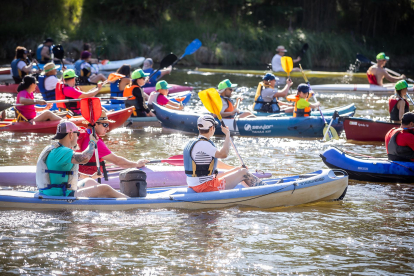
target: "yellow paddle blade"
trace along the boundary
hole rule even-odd
[[[308,82],[308,80],[302,68],[301,64],[299,64],[300,69],[302,74],[305,81],[306,82]]]
[[[293,62],[292,58],[287,56],[283,56],[282,58],[281,56],[281,64],[283,69],[288,75],[289,77],[291,70],[292,72],[293,66]]]
[[[337,132],[333,126],[329,127],[329,131],[331,134],[330,136],[328,132],[327,134],[328,129],[328,125],[326,123],[325,126],[323,130],[323,134],[324,134],[325,141],[330,141],[331,139],[339,140],[339,137]],[[332,135],[332,138],[331,137]]]
[[[200,99],[207,110],[217,116],[220,121],[222,118],[220,113],[222,109],[223,104],[219,94],[215,88],[209,88],[198,93]]]

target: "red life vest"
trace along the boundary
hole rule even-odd
[[[68,97],[64,94],[64,90],[70,87],[61,82],[58,82],[56,86],[55,92],[56,100],[74,99],[75,98]],[[60,103],[57,103],[57,107],[61,109],[65,109],[73,111],[76,114],[80,114],[80,101],[76,102]]]
[[[367,77],[370,84],[377,85],[378,85],[377,79],[375,75],[367,73]]]
[[[409,112],[409,104],[407,100],[400,98],[389,98],[389,106],[390,120],[393,121],[400,121],[399,114],[399,110],[397,107],[397,105],[398,101],[403,100],[405,101],[404,112],[404,113]]]

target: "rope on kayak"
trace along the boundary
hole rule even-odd
[[[373,159],[377,159],[375,157],[361,154],[354,152],[343,149],[341,149],[337,148],[337,149],[346,153],[350,153],[356,155],[365,157]],[[398,165],[407,169],[412,172],[414,172],[414,170],[411,168],[395,162],[390,160],[384,160],[387,161],[393,164]]]
[[[289,184],[277,190],[264,194],[256,196],[252,198],[241,200],[230,202],[226,202],[225,204],[231,204],[238,203],[255,199],[266,196],[270,194],[276,193],[288,187],[293,185],[294,186],[294,190],[292,191],[292,195],[295,190],[297,185],[299,185],[295,182],[291,184]],[[210,202],[212,203],[207,202],[195,201],[191,201],[175,199],[174,200],[173,196],[170,196],[170,200],[184,202],[192,203],[196,203],[210,205],[224,204],[225,203],[218,203]],[[278,183],[283,182],[283,178],[276,183],[276,184],[280,184]]]

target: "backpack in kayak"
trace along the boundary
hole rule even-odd
[[[146,197],[147,193],[147,184],[146,179],[147,177],[145,172],[141,170],[134,168],[129,168],[131,169],[124,170],[119,173],[120,187],[120,191],[126,195],[130,197]]]

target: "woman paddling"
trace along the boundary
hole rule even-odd
[[[409,105],[408,101],[403,97],[407,94],[407,89],[408,87],[412,87],[414,85],[409,85],[405,80],[401,80],[395,84],[395,94],[390,97],[389,96],[388,105],[389,103],[390,120],[396,123],[401,123],[401,120],[404,114],[405,113],[409,112]]]
[[[33,92],[35,91],[37,84],[36,78],[30,75],[28,75],[23,78],[17,89],[18,93],[16,100],[16,104],[26,104],[23,106],[16,106],[17,110],[22,116],[30,122],[48,121],[61,120],[62,118],[54,114],[49,110],[53,104],[49,104],[43,100],[35,100]],[[35,107],[35,104],[46,105],[46,107],[42,108]],[[41,113],[35,113],[38,111],[44,111]]]
[[[125,88],[129,83],[130,85],[131,77],[131,66],[128,64],[123,64],[116,72],[117,74],[121,74],[125,76],[126,77],[121,78],[110,84],[111,97],[123,97],[123,92]],[[124,104],[124,101],[115,100],[111,100],[112,105],[113,104]]]

